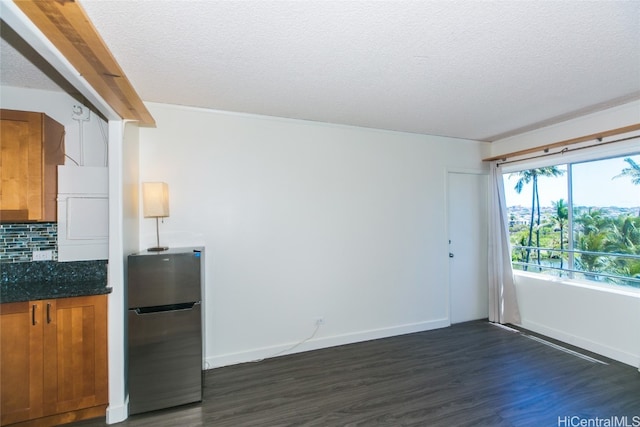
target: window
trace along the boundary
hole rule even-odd
[[[514,269],[615,285],[640,288],[640,154],[578,163],[571,163],[505,173],[504,180]]]

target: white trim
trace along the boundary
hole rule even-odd
[[[126,420],[128,417],[128,396],[126,400],[124,404],[116,405],[111,405],[111,404],[107,407],[106,414],[106,424],[114,424]]]
[[[286,355],[366,341],[425,331],[442,328],[450,326],[449,319],[438,319],[434,320],[402,325],[393,327],[369,330],[327,337],[321,337],[310,340],[300,345],[288,352],[286,350],[296,343],[288,343],[272,346],[253,349],[241,352],[225,354],[206,358],[203,365],[212,369],[225,366],[262,360],[282,351],[282,355]],[[317,333],[321,334],[322,328]]]
[[[125,315],[124,308],[125,294],[124,290],[123,235],[122,152],[124,122],[110,120],[108,124],[109,144],[109,169],[108,173],[109,187],[109,238],[108,285],[113,291],[109,294],[108,315],[109,322],[108,327],[109,397],[109,404],[106,421],[108,425],[126,420],[128,413],[125,392],[125,329]]]
[[[172,104],[144,101],[144,103],[147,107],[168,108],[199,113],[211,113],[242,118],[250,118],[256,120],[261,120],[281,122],[298,125],[299,126],[305,125],[322,126],[331,128],[361,130],[377,133],[398,134],[412,135],[421,137],[447,139],[447,140],[477,143],[480,144],[487,144],[487,141],[469,139],[440,135],[428,134],[387,129],[360,126],[328,122],[314,121],[305,119],[291,118],[252,113],[247,113],[213,109],[209,108]]]
[[[523,319],[521,327],[546,336],[593,352],[624,363],[633,366],[640,366],[640,357],[636,355],[590,340],[553,328],[534,322]]]
[[[449,173],[467,174],[476,175],[484,175],[488,176],[489,175],[489,171],[488,167],[483,169],[479,169],[457,168],[451,168],[447,167],[445,171],[447,175],[446,174],[447,178]]]

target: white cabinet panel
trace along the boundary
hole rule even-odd
[[[78,197],[72,196],[67,198],[67,239],[74,240],[103,239],[108,239],[108,198],[90,197]]]
[[[58,171],[59,175],[58,200],[58,261],[71,261],[108,259],[108,168],[97,167],[60,166]]]

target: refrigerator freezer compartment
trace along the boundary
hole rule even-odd
[[[201,301],[201,251],[195,250],[188,252],[173,253],[169,251],[162,253],[152,253],[128,257],[128,308],[156,306],[197,301]]]

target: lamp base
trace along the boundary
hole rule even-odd
[[[168,247],[161,247],[157,246],[159,247],[152,247],[147,249],[147,251],[152,252],[158,252],[165,251],[169,249]]]

